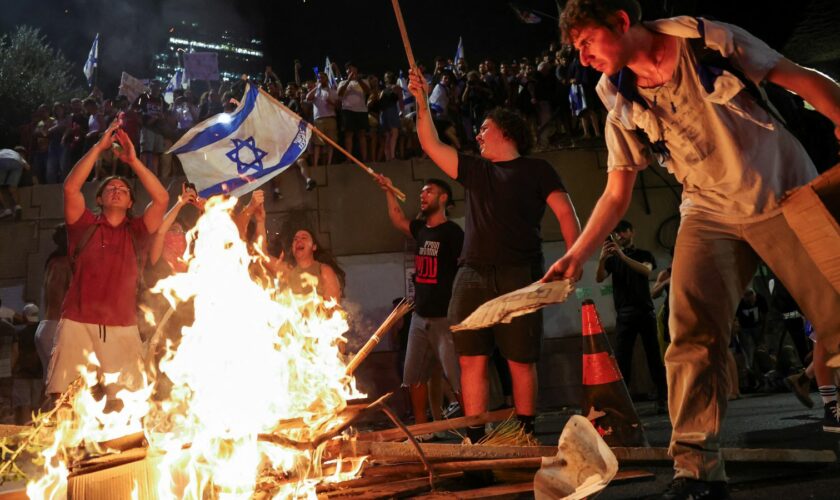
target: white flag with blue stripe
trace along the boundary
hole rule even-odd
[[[453,64],[457,65],[458,61],[465,58],[464,51],[463,42],[462,37],[459,37],[459,41],[457,47],[455,56],[453,60]]]
[[[98,63],[99,34],[97,33],[95,37],[87,59],[83,67],[83,71],[87,79],[88,85],[92,87],[94,82],[94,73]]]
[[[173,76],[170,80],[163,92],[164,100],[171,105],[174,101],[174,91],[177,89],[183,89],[183,68],[178,68]]]
[[[193,127],[167,152],[178,155],[188,179],[195,184],[200,196],[207,198],[219,194],[243,195],[255,189],[290,166],[305,151],[311,136],[307,123],[255,86],[247,85],[245,95],[236,110],[230,114],[222,113],[214,116]]]
[[[332,65],[330,61],[329,57],[326,57],[325,62],[325,73],[327,74],[329,86],[331,88],[336,88],[337,84],[337,79]]]

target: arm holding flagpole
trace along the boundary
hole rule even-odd
[[[267,98],[271,100],[285,112],[294,116],[306,124],[309,129],[334,148],[342,153],[354,163],[364,170],[375,179],[377,179],[377,173],[354,156],[313,125],[303,119],[261,88],[259,91]],[[394,186],[391,190],[400,201],[405,201],[406,195]]]

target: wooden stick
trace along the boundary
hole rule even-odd
[[[416,70],[417,68],[416,62],[413,53],[400,7],[399,0],[392,0],[392,4],[395,14],[398,26],[410,68]],[[418,111],[420,106],[425,106],[427,103],[427,97],[424,92],[418,102]]]
[[[388,332],[398,319],[402,317],[414,308],[412,303],[403,299],[394,309],[366,343],[356,354],[347,366],[346,375],[351,376],[361,363],[372,351],[380,341],[383,335]]]
[[[260,88],[259,92],[276,104],[285,112],[299,119],[306,124],[307,128],[333,147],[345,155],[349,159],[368,173],[372,177],[376,178],[377,173],[339,145],[316,127],[312,124],[304,120],[297,114],[293,112],[267,92]],[[399,200],[404,202],[407,196],[397,188],[393,186],[387,187]]]
[[[440,462],[434,463],[434,470],[439,473],[463,471],[505,469],[536,469],[541,466],[543,457],[527,457],[525,458],[500,459]],[[420,474],[425,472],[424,465],[416,463],[376,466],[369,467],[363,471],[363,477],[373,477],[387,475]]]
[[[409,64],[410,68],[416,68],[416,63],[408,36],[400,5],[398,0],[392,0],[392,4],[401,36],[402,40]]]
[[[322,493],[322,497],[327,499],[344,497],[356,499],[389,498],[393,498],[416,492],[420,492],[428,489],[428,483],[426,478],[418,478],[392,482],[386,485],[348,489]],[[449,479],[461,477],[462,473],[451,473],[441,476],[441,479]]]
[[[412,434],[425,434],[452,430],[477,425],[505,420],[514,415],[515,410],[511,408],[482,413],[479,415],[462,417],[412,425],[407,427]],[[404,434],[398,429],[388,429],[382,431],[362,433],[357,435],[357,439],[363,441],[393,441],[401,438]]]

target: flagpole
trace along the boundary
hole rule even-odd
[[[259,92],[280,107],[284,112],[295,117],[305,123],[308,128],[326,142],[345,155],[349,159],[368,173],[371,177],[376,178],[377,173],[335,142],[329,137],[312,124],[306,121],[296,113],[289,109],[282,103],[276,99],[263,89],[259,88]],[[397,188],[392,185],[387,187],[399,200],[404,202],[407,196]]]
[[[411,69],[418,69],[416,63],[410,43],[399,3],[399,0],[392,0],[392,4],[406,54]],[[419,105],[427,105],[427,96],[422,91]]]

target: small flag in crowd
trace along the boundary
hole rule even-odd
[[[403,96],[404,114],[409,113],[414,110],[415,102],[415,98],[410,92],[408,88],[408,80],[403,75],[403,71],[399,69],[399,75],[397,80],[397,84],[399,85],[402,90]]]
[[[325,68],[324,70],[328,78],[330,88],[335,88],[337,85],[337,79],[335,74],[331,63],[329,57],[326,57],[325,64]]]
[[[465,58],[464,51],[463,42],[462,37],[459,37],[459,40],[456,51],[453,61],[457,65],[458,61]]]
[[[542,18],[532,11],[526,8],[520,7],[513,3],[509,3],[509,5],[513,10],[521,21],[526,24],[536,24],[541,22]]]
[[[83,71],[87,79],[88,84],[91,88],[94,83],[94,75],[95,71],[98,66],[99,38],[98,32],[95,37],[88,56],[83,68]]]
[[[292,165],[307,147],[311,134],[306,122],[255,86],[250,84],[246,86],[245,97],[232,114],[220,113],[190,129],[168,152],[178,155],[188,179],[195,184],[200,196],[207,197],[224,193],[240,196],[255,189]]]
[[[174,91],[177,89],[183,89],[183,69],[178,68],[173,76],[165,88],[163,93],[164,99],[168,104],[172,104],[174,101]]]

